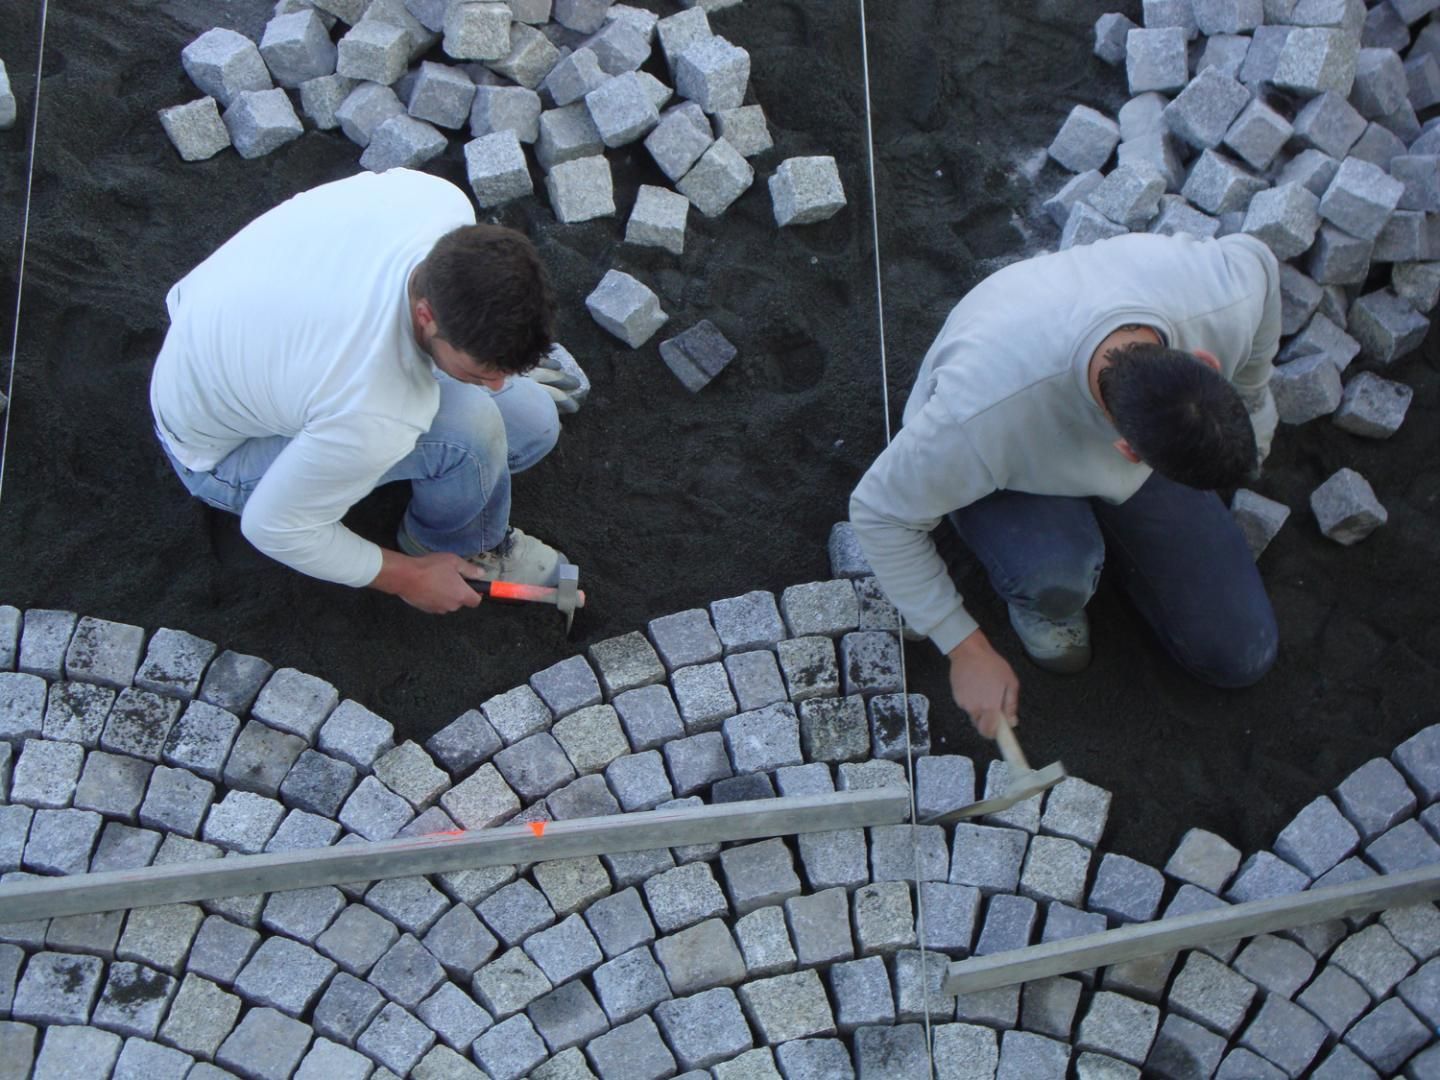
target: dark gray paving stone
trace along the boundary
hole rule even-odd
[[[890,1027],[874,1026],[860,1027],[853,1035],[857,1080],[925,1080],[931,1075],[923,1026],[913,1022]]]
[[[227,650],[220,653],[209,666],[199,693],[200,700],[237,715],[246,714],[273,670],[272,665],[260,658]]]
[[[202,677],[217,648],[215,644],[183,631],[161,628],[151,638],[143,660],[134,676],[135,686],[165,696],[189,700],[198,693]]]
[[[71,742],[93,749],[99,745],[105,722],[116,699],[116,690],[86,682],[59,682],[51,685],[44,712],[43,731],[45,739]]]
[[[179,984],[172,976],[132,962],[110,964],[105,985],[91,1017],[94,1025],[127,1037],[154,1038]]]
[[[1354,1024],[1344,1037],[1345,1044],[1384,1076],[1393,1075],[1410,1056],[1425,1046],[1432,1036],[1432,1031],[1398,998],[1390,998],[1381,1002]]]
[[[105,964],[98,958],[49,952],[38,952],[30,957],[16,989],[10,1012],[11,1019],[44,1025],[85,1024],[90,1021],[91,1012],[99,992]]]
[[[650,1016],[642,1016],[593,1040],[587,1048],[589,1058],[601,1080],[660,1080],[674,1075],[677,1062]]]
[[[129,687],[139,666],[144,645],[145,632],[141,627],[85,616],[79,620],[65,653],[66,677],[112,687],[119,690]]]
[[[159,763],[170,731],[179,715],[181,702],[127,686],[119,694],[109,713],[99,744],[102,749],[114,752],[128,754]]]
[[[224,766],[241,726],[239,718],[229,711],[202,701],[190,701],[171,729],[162,751],[162,760],[168,765],[188,770],[213,781],[221,781]]]
[[[688,1069],[708,1067],[753,1048],[753,1037],[734,992],[729,987],[720,987],[687,997],[660,1002],[652,1012],[680,1066]]]
[[[241,730],[226,761],[222,776],[225,786],[232,789],[253,792],[273,799],[279,794],[280,786],[307,745],[305,738],[272,727],[257,720],[250,720]]]
[[[585,657],[576,655],[530,676],[529,685],[556,719],[579,709],[600,703],[603,699],[600,685],[593,669]],[[497,718],[487,710],[487,716],[504,738],[506,733],[497,722]]]
[[[528,1073],[548,1056],[545,1044],[527,1016],[519,1015],[497,1024],[479,1037],[473,1045],[472,1054],[493,1080],[517,1080]]]
[[[1273,993],[1266,996],[1260,1009],[1242,1033],[1239,1045],[1255,1052],[1282,1069],[1290,1076],[1300,1076],[1318,1055],[1328,1036],[1327,1027],[1299,1006]]]
[[[425,749],[453,775],[463,775],[501,749],[504,742],[480,710],[470,709],[425,741]]]
[[[316,1033],[352,1047],[361,1034],[385,1005],[385,997],[372,986],[344,972],[338,972],[314,1007],[312,1022]]]

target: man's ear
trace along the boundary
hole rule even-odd
[[[415,319],[418,325],[428,333],[433,331],[436,325],[436,321],[433,310],[428,299],[421,297],[415,301],[414,306]]]
[[[1220,361],[1215,355],[1205,350],[1196,349],[1193,355],[1207,366],[1218,373],[1222,371]]]
[[[1114,448],[1123,456],[1132,463],[1137,464],[1141,464],[1141,458],[1133,449],[1126,439],[1122,438],[1117,440],[1113,443]]]

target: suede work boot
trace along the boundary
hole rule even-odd
[[[1073,674],[1084,670],[1089,664],[1092,656],[1088,618],[1084,610],[1064,619],[1054,620],[1012,604],[1008,605],[1010,621],[1027,655],[1040,668],[1058,674]]]
[[[484,580],[554,587],[559,583],[559,567],[567,561],[562,553],[542,541],[528,535],[518,528],[510,527],[502,542],[493,549],[466,557],[467,561],[480,568]],[[400,549],[406,554],[419,557],[434,552],[413,538],[402,523],[397,536]]]

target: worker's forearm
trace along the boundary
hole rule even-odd
[[[392,595],[406,595],[418,582],[419,568],[416,560],[399,552],[381,547],[382,562],[380,571],[367,587]]]

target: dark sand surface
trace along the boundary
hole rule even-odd
[[[197,97],[178,63],[181,47],[214,24],[258,35],[270,10],[262,0],[140,0],[116,5],[52,0],[45,60],[34,203],[0,522],[0,604],[62,608],[146,626],[179,628],[323,677],[417,738],[590,642],[643,627],[648,619],[737,594],[827,578],[826,535],[884,438],[856,3],[845,0],[753,0],[715,16],[714,27],[753,54],[752,98],[765,106],[777,147],[757,161],[758,183],[718,221],[692,214],[684,257],[621,245],[620,219],[560,227],[541,198],[524,199],[496,215],[538,242],[562,297],[561,337],[591,374],[595,389],[552,457],[519,481],[513,518],[578,561],[593,603],[568,643],[552,612],[490,605],[446,619],[424,616],[383,595],[310,581],[260,556],[241,538],[236,522],[188,499],[153,442],[146,398],[149,365],[165,331],[163,296],[170,285],[242,224],[294,192],[355,172],[359,150],[338,133],[311,133],[256,162],[227,151],[204,163],[181,163],[163,134],[155,111]],[[1025,745],[1037,763],[1056,759],[1117,795],[1106,843],[1116,850],[1161,864],[1188,826],[1211,828],[1248,851],[1261,847],[1308,801],[1435,718],[1440,656],[1440,379],[1436,338],[1390,373],[1416,389],[1408,423],[1388,444],[1353,439],[1325,421],[1283,431],[1260,489],[1295,512],[1262,561],[1284,635],[1279,666],[1258,688],[1238,694],[1207,690],[1179,673],[1108,585],[1095,600],[1096,664],[1080,678],[1054,679],[1022,664]],[[1139,0],[889,0],[869,6],[891,409],[897,418],[915,368],[953,301],[1000,262],[1056,241],[1036,207],[1065,177],[1036,158],[1077,101],[1112,112],[1125,99],[1124,76],[1091,56],[1091,24],[1107,9],[1139,16]],[[612,265],[636,274],[659,292],[675,331],[709,317],[740,347],[740,358],[704,393],[691,397],[659,362],[656,343],[627,351],[590,321],[582,300]],[[16,0],[0,28],[0,48],[20,100],[22,123],[0,135],[0,317],[9,342],[39,2]],[[817,152],[837,156],[851,206],[822,225],[776,230],[764,181],[783,157]],[[1348,550],[1317,534],[1307,493],[1342,464],[1363,472],[1390,511],[1390,525]],[[990,757],[948,700],[941,661],[929,645],[909,646],[910,681],[933,698],[937,748]],[[362,533],[388,543],[406,494],[398,488],[372,495],[349,518]],[[956,553],[963,586],[996,642],[1018,655],[1001,610],[970,563]],[[622,214],[638,184],[661,176],[638,146],[612,153]],[[464,184],[460,140],[428,168]],[[640,0],[669,15],[672,0]]]

